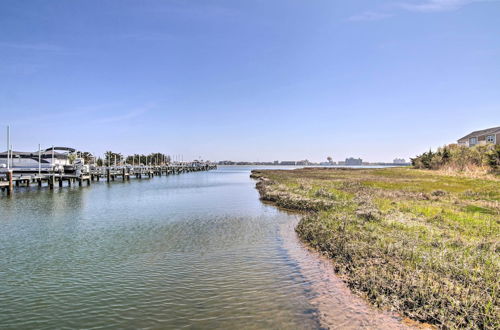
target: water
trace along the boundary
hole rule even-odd
[[[310,329],[339,324],[359,326],[373,325],[370,320],[379,318],[361,302],[350,296],[341,282],[324,278],[324,265],[297,241],[292,228],[299,218],[259,202],[254,180],[249,179],[249,167],[224,167],[216,171],[185,174],[131,182],[96,183],[89,187],[67,187],[50,191],[34,187],[19,191],[12,198],[0,197],[0,328],[86,328],[279,328]],[[324,294],[339,296],[333,301]]]

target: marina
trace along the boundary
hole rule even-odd
[[[160,153],[152,154],[152,156],[136,155],[125,157],[110,151],[106,153],[104,160],[98,159],[89,152],[78,152],[75,148],[55,146],[42,150],[39,143],[38,151],[32,152],[13,151],[10,134],[10,126],[7,126],[7,151],[0,153],[0,190],[4,195],[11,196],[14,192],[16,187],[45,186],[52,190],[57,186],[61,188],[65,186],[70,187],[77,184],[81,187],[84,183],[90,186],[92,182],[104,179],[108,183],[116,180],[127,181],[131,178],[141,179],[159,176],[211,170],[218,168],[216,164],[196,160],[191,162],[177,161],[171,162],[169,156]]]

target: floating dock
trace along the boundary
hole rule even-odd
[[[17,187],[24,187],[32,185],[39,185],[37,187],[48,186],[51,191],[57,185],[62,188],[66,182],[66,186],[77,185],[82,186],[84,183],[88,185],[95,181],[99,181],[103,179],[107,182],[112,182],[117,180],[126,181],[133,179],[153,178],[154,176],[171,175],[191,172],[206,171],[216,169],[217,165],[213,164],[199,163],[187,163],[185,164],[179,164],[156,166],[105,166],[92,168],[87,171],[75,171],[75,173],[65,173],[62,171],[51,170],[42,172],[34,172],[27,169],[0,169],[0,190],[8,196],[12,195]]]

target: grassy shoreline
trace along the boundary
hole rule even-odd
[[[500,260],[500,181],[495,178],[470,178],[444,175],[428,171],[403,168],[381,169],[329,169],[308,168],[291,171],[275,170],[254,170],[251,177],[258,179],[257,187],[262,199],[287,209],[306,211],[296,230],[300,238],[319,251],[331,258],[335,270],[345,281],[352,290],[364,296],[374,305],[396,311],[412,319],[446,328],[499,328]]]

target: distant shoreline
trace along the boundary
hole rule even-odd
[[[361,165],[355,164],[330,164],[332,165],[325,164],[313,163],[305,164],[301,163],[293,164],[279,164],[263,162],[235,162],[231,163],[221,162],[215,162],[219,166],[274,166],[278,167],[283,166],[291,166],[314,167],[323,167],[328,168],[347,167],[349,168],[354,167],[358,167],[360,168],[373,166],[396,167],[406,167],[411,166],[411,163],[398,164],[392,163],[385,163],[381,162],[373,163],[366,163]]]
[[[290,165],[258,164],[218,164],[217,162],[217,166],[221,167],[228,166],[247,166],[245,167],[252,166],[265,166],[278,169],[278,168],[282,167],[305,168],[319,168],[332,169],[337,168],[337,169],[341,168],[354,169],[359,168],[357,169],[370,168],[400,168],[409,167],[409,165],[385,165],[381,164],[375,165],[377,164],[365,165],[308,165]]]

